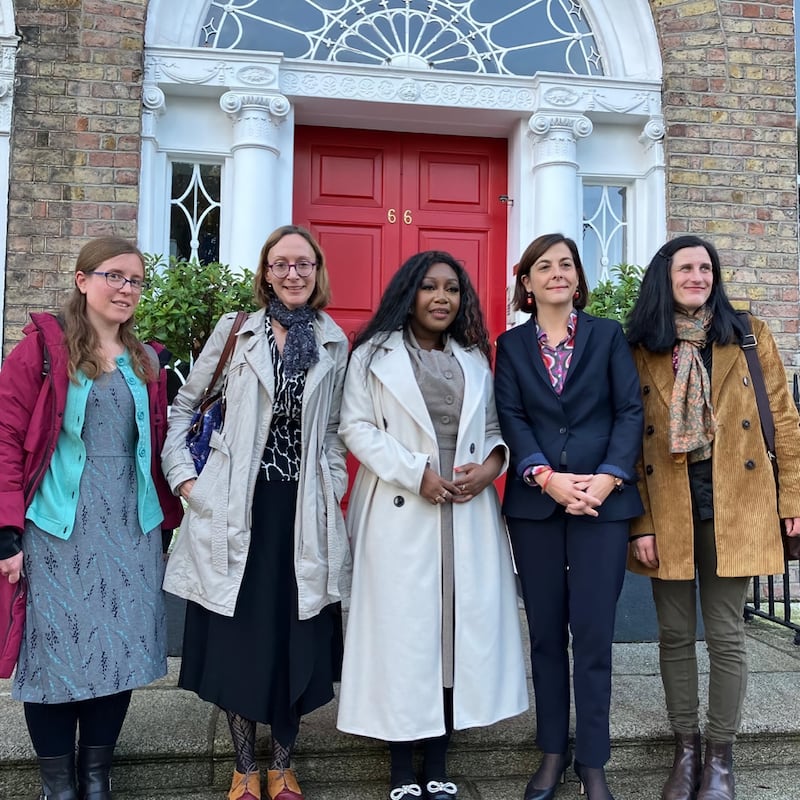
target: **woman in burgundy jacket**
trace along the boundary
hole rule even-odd
[[[159,457],[166,426],[166,382],[156,349],[138,342],[133,331],[133,315],[144,285],[144,259],[136,247],[122,239],[107,237],[88,242],[78,255],[74,290],[59,317],[36,313],[0,370],[0,581],[5,592],[23,576],[28,582],[25,626],[11,694],[23,702],[27,725],[39,762],[43,798],[62,800],[110,800],[110,762],[133,690],[166,673],[166,624],[161,582],[163,570],[162,531],[178,526],[182,511],[160,472]],[[79,735],[76,777],[76,731]]]

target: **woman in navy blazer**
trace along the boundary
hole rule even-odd
[[[569,630],[573,641],[573,683],[576,713],[575,770],[591,800],[609,800],[604,767],[610,755],[609,720],[612,645],[616,605],[625,573],[629,520],[643,512],[636,485],[635,466],[642,439],[643,414],[637,374],[620,324],[583,313],[589,290],[575,243],[561,234],[546,234],[535,239],[523,253],[516,274],[514,308],[533,314],[529,321],[499,336],[496,365],[496,402],[502,433],[512,452],[503,504],[528,617],[537,724],[537,744],[545,755],[526,787],[524,800],[550,800],[572,759],[569,743],[570,695]]]

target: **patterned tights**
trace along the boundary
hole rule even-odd
[[[243,774],[257,770],[257,765],[255,753],[256,722],[233,712],[225,711],[231,732],[236,758],[236,770]],[[296,737],[296,731],[288,742],[282,742],[277,739],[273,730],[271,760],[269,769],[288,769],[291,764],[291,756]]]

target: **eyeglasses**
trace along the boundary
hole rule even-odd
[[[93,275],[105,277],[106,282],[109,287],[119,290],[124,287],[126,283],[130,284],[131,291],[135,293],[139,293],[148,288],[149,284],[142,279],[136,278],[129,279],[120,273],[111,271],[111,272],[94,271],[86,274],[90,276]]]
[[[283,260],[277,260],[267,266],[277,278],[284,278],[288,276],[293,266],[297,275],[304,278],[310,276],[317,264],[307,259],[301,259],[293,263]]]

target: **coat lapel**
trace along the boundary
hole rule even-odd
[[[432,439],[436,439],[433,425],[415,376],[409,355],[406,351],[402,332],[396,330],[380,347],[385,350],[385,354],[377,353],[370,365],[370,370],[375,377],[417,423]]]
[[[737,361],[741,350],[739,346],[719,346],[713,343],[712,350],[712,367],[711,382],[712,396],[711,400],[713,409],[718,406],[720,393],[724,383]]]

